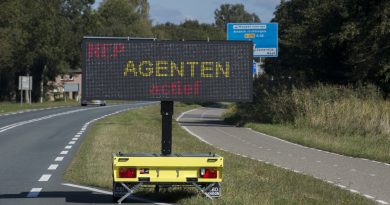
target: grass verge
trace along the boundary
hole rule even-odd
[[[11,112],[15,112],[23,110],[34,109],[45,108],[49,107],[66,106],[75,106],[80,104],[76,101],[70,101],[68,100],[67,102],[61,101],[49,101],[41,103],[33,103],[31,104],[23,103],[21,106],[20,103],[2,102],[0,102],[0,115],[6,113]]]
[[[370,136],[370,137],[349,133],[330,133],[320,129],[303,126],[297,126],[285,124],[272,124],[248,123],[244,125],[257,131],[267,134],[299,144],[345,155],[356,157],[366,158],[384,162],[390,163],[390,136],[378,135],[374,137]]]
[[[224,157],[224,181],[222,185],[222,198],[212,201],[200,195],[195,189],[185,188],[177,188],[164,191],[158,195],[153,194],[153,190],[143,189],[135,195],[145,196],[151,199],[170,203],[189,204],[295,204],[303,205],[324,204],[374,204],[374,202],[362,197],[308,176],[298,174],[253,160],[237,156],[230,153],[221,151],[198,140],[182,129],[177,123],[173,123],[173,152],[216,152]],[[159,112],[160,107],[156,105],[134,110],[101,120],[94,124],[89,130],[75,157],[64,174],[66,180],[74,183],[111,189],[112,187],[111,154],[118,151],[129,152],[160,152],[160,142],[161,118]],[[175,106],[176,115],[195,106],[187,105],[180,104]]]

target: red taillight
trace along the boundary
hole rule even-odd
[[[203,178],[217,178],[217,170],[214,168],[201,168],[200,171],[200,177]]]
[[[137,174],[137,169],[135,168],[124,167],[120,167],[119,170],[119,178],[136,178]]]

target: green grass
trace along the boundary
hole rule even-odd
[[[272,124],[248,123],[245,126],[257,131],[284,139],[293,142],[307,146],[342,154],[350,156],[366,158],[390,163],[390,137],[383,135],[374,136],[369,137],[357,134],[345,133],[330,133],[321,129],[304,126],[297,126],[285,124]]]
[[[222,184],[222,198],[212,201],[204,197],[194,189],[186,188],[173,188],[158,194],[153,194],[153,190],[143,188],[137,195],[160,201],[173,203],[186,204],[276,204],[284,205],[289,204],[305,205],[322,204],[349,204],[354,205],[375,203],[361,196],[344,190],[308,176],[295,173],[256,161],[219,150],[200,141],[182,129],[174,121],[173,128],[173,152],[215,152],[224,157],[224,180]],[[70,182],[108,189],[112,189],[112,153],[120,151],[125,152],[160,152],[160,138],[161,123],[160,108],[156,105],[134,110],[114,116],[106,118],[95,123],[89,130],[75,157],[64,174],[65,179]],[[195,106],[179,104],[175,108],[176,115]]]
[[[68,100],[67,102],[61,101],[51,101],[40,103],[33,103],[31,104],[23,103],[21,106],[20,103],[2,102],[0,102],[0,114],[5,114],[3,113],[22,111],[20,110],[36,109],[43,108],[61,106],[73,106],[80,105],[78,102],[74,101],[70,101]]]

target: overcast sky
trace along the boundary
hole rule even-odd
[[[280,2],[280,0],[247,0],[243,1],[235,0],[149,0],[150,8],[150,16],[154,24],[159,23],[171,22],[174,23],[180,23],[186,20],[186,19],[197,20],[202,23],[214,23],[214,11],[221,6],[220,5],[225,3],[234,4],[239,3],[244,4],[245,8],[248,12],[257,14],[260,18],[262,22],[268,22],[272,19],[275,8]],[[101,0],[96,0],[94,7],[95,9],[100,4]]]

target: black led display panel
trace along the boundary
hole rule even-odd
[[[106,100],[111,99],[134,100],[169,101],[252,101],[252,73],[253,43],[248,41],[162,41],[141,39],[89,37],[84,37],[82,45],[83,62],[82,91],[83,99],[90,100],[97,99]]]

